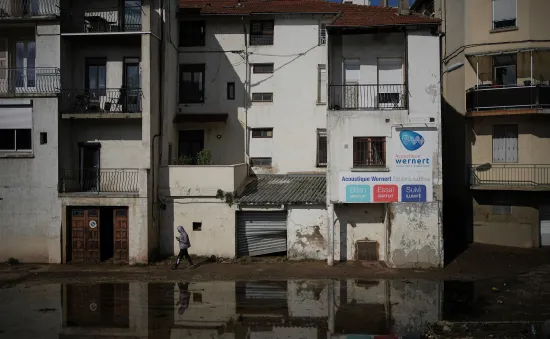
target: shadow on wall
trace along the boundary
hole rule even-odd
[[[471,162],[471,138],[472,132],[469,128],[466,117],[449,104],[446,100],[442,97],[442,121],[443,175],[444,179],[443,190],[443,226],[445,265],[451,262],[473,242],[473,203],[467,173],[467,167]]]

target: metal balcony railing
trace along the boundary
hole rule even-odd
[[[18,94],[54,94],[60,91],[60,72],[58,68],[48,67],[38,67],[36,68],[0,68],[0,96],[8,96]]]
[[[30,18],[35,17],[56,16],[60,15],[60,0],[0,0],[0,20],[11,18]]]
[[[59,105],[61,113],[73,114],[82,113],[142,113],[142,89],[129,89],[121,88],[119,89],[75,89],[62,91]]]
[[[525,108],[550,108],[550,85],[543,85],[521,86],[520,85],[506,86],[481,85],[470,89],[466,92],[466,100],[467,110],[470,112],[484,110],[514,109]]]
[[[108,8],[92,8],[79,11],[64,10],[62,13],[62,24],[63,33],[101,33],[124,32],[138,32],[142,30],[142,9],[140,5],[133,7],[126,7],[122,8],[118,7]]]
[[[86,192],[93,193],[139,193],[139,169],[83,169],[81,170],[62,170],[60,174],[58,191],[61,193],[82,193]]]
[[[513,165],[503,164],[499,165],[491,164],[486,164],[482,165],[469,165],[470,187],[486,187],[491,186],[517,188],[546,188],[550,189],[550,165]]]
[[[353,85],[347,84],[345,85],[329,85],[329,108],[332,110],[346,110],[399,109],[407,109],[407,87],[403,84],[384,84],[362,85]]]

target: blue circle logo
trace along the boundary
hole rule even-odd
[[[422,135],[416,132],[415,132],[408,130],[404,130],[400,132],[400,139],[404,147],[409,151],[413,151],[417,150],[422,147],[425,141]]]

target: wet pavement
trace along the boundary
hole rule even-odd
[[[505,309],[501,299],[492,300],[480,296],[479,290],[487,287],[471,282],[446,282],[413,280],[352,280],[231,281],[162,283],[137,282],[90,284],[22,284],[0,290],[0,338],[58,338],[62,339],[105,338],[233,338],[237,339],[290,338],[379,339],[402,338],[547,338],[545,319],[546,315],[538,308],[530,314],[516,305],[506,305],[516,310]]]

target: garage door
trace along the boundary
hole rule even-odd
[[[237,217],[237,256],[255,256],[280,252],[286,252],[287,248],[287,229],[286,222],[287,216],[286,212],[238,212]]]
[[[540,221],[541,243],[542,246],[550,246],[550,205],[542,205],[539,209]]]

